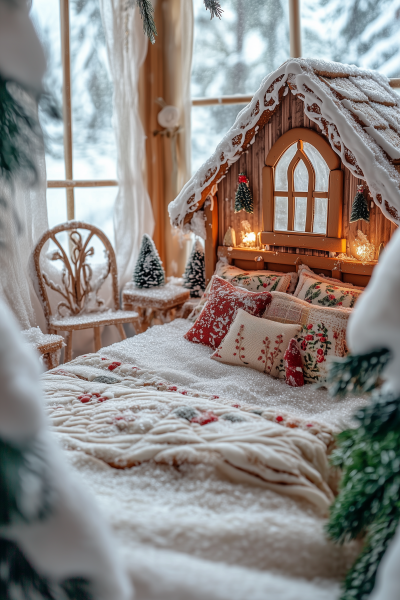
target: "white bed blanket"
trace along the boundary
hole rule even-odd
[[[100,355],[131,363],[147,369],[153,369],[160,377],[208,394],[216,394],[236,401],[276,407],[306,418],[310,417],[325,421],[329,424],[344,428],[355,411],[363,402],[359,397],[338,401],[331,398],[325,389],[319,389],[315,386],[308,384],[301,388],[292,388],[282,380],[272,378],[265,374],[249,368],[228,365],[209,359],[214,350],[208,347],[187,341],[183,336],[192,325],[188,320],[178,319],[171,323],[150,328],[144,333],[108,347],[100,351]]]
[[[328,541],[324,533],[326,504],[331,496],[325,451],[331,444],[331,429],[322,422],[331,422],[333,427],[348,419],[360,400],[339,404],[331,400],[326,391],[308,386],[296,390],[253,370],[216,363],[209,359],[210,350],[182,339],[189,323],[179,320],[102,350],[98,355],[88,355],[43,376],[48,414],[73,466],[94,494],[121,543],[121,559],[126,562],[134,580],[137,600],[338,600],[340,583],[360,548],[354,543],[339,547]],[[187,421],[172,413],[183,406],[196,410],[201,415],[212,413],[219,419],[204,426]],[[94,393],[106,398],[106,402],[96,402],[96,395],[86,404],[77,399],[83,393]],[[293,497],[275,491],[296,482],[300,488]],[[183,446],[168,438],[171,434],[185,437],[187,453],[180,454]],[[95,381],[99,375],[116,378],[113,384]],[[315,488],[319,497],[317,503],[308,493]],[[161,438],[156,442],[154,435],[157,428]],[[146,453],[138,460],[137,449]],[[270,476],[279,477],[279,483],[272,482]],[[130,364],[112,365],[112,360]],[[143,463],[143,457],[157,459]],[[242,416],[244,422],[231,417]],[[241,451],[232,453],[232,446]]]

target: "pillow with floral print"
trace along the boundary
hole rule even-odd
[[[239,309],[242,309],[255,316],[261,317],[265,310],[267,305],[271,300],[271,294],[268,292],[252,292],[236,287],[214,275],[208,298],[208,300],[196,321],[188,332],[184,336],[187,340],[214,348],[218,347],[225,336]]]
[[[329,357],[343,357],[347,353],[346,340],[346,330],[349,317],[352,311],[348,309],[318,306],[284,293],[272,292],[272,299],[263,316],[264,318],[284,324],[288,323],[301,325],[301,330],[295,337],[299,343],[303,364],[304,380],[309,383],[322,382],[327,378]]]
[[[290,341],[295,335],[300,334],[301,325],[284,324],[254,317],[243,310],[239,309],[229,331],[216,351],[212,354],[211,358],[222,363],[243,366],[255,369],[276,378],[285,378],[284,355]]]
[[[217,264],[215,274],[223,279],[227,280],[233,285],[242,287],[252,292],[263,291],[277,291],[286,292],[290,286],[294,288],[291,284],[293,279],[295,284],[298,278],[296,273],[286,273],[263,270],[255,270],[245,271],[235,266],[219,261]]]
[[[352,308],[361,294],[363,290],[342,282],[338,283],[326,278],[312,274],[304,270],[300,276],[298,285],[295,291],[294,296],[306,301],[311,304],[327,307]]]

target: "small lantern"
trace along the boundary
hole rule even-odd
[[[251,230],[251,224],[246,220],[241,221],[242,229],[241,233],[242,241],[239,247],[250,248],[258,248],[258,237],[256,233]]]

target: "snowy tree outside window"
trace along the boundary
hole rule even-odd
[[[247,94],[255,93],[264,77],[289,58],[289,21],[287,0],[223,0],[222,5],[224,12],[221,20],[214,19],[211,23],[200,2],[194,2],[195,22],[192,82],[192,97],[219,97],[224,95]],[[302,53],[304,57],[316,57],[378,70],[390,77],[398,77],[400,70],[400,38],[398,34],[400,23],[400,6],[398,0],[308,0],[301,0]],[[244,105],[195,106],[192,110],[192,173],[196,172],[209,157]]]
[[[72,95],[73,161],[74,179],[94,180],[103,179],[116,180],[116,145],[111,121],[112,115],[112,85],[107,61],[105,41],[98,0],[70,0],[71,87]],[[48,64],[45,83],[62,109],[62,66],[59,0],[32,0],[32,18],[46,52]],[[113,187],[75,188],[75,218],[99,226],[114,244],[113,206],[117,188]],[[63,123],[45,119],[42,114],[42,123],[46,136],[46,157],[47,179],[52,180],[65,180],[63,137]],[[49,226],[52,227],[67,220],[65,190],[49,188],[47,192]]]

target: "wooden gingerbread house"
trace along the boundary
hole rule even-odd
[[[250,104],[240,112],[234,124],[210,158],[185,186],[169,208],[172,224],[199,233],[205,224],[206,276],[207,282],[213,274],[218,257],[226,256],[230,263],[245,269],[266,269],[289,272],[296,265],[303,263],[318,271],[357,285],[366,286],[377,261],[357,260],[357,233],[360,229],[375,247],[377,260],[379,248],[387,243],[400,221],[400,97],[391,89],[389,79],[376,72],[337,63],[305,59],[291,59],[265,78]],[[249,178],[254,204],[253,214],[234,212],[238,176],[242,171]],[[258,242],[255,248],[222,246],[225,233],[230,225],[236,232],[239,244],[243,220],[247,220]],[[350,223],[351,206],[359,184],[364,184],[364,193],[370,208],[370,222],[362,221]]]

